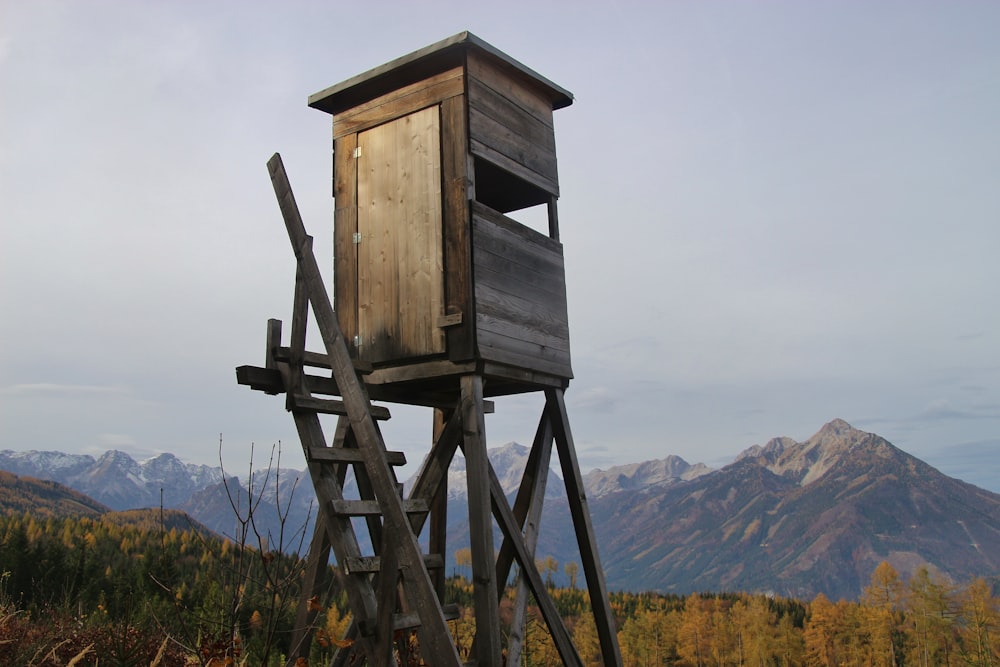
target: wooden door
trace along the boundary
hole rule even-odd
[[[445,352],[445,337],[437,322],[443,311],[443,282],[439,108],[434,106],[359,133],[357,160],[358,232],[358,301],[359,357],[374,363],[438,354]]]

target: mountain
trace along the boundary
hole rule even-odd
[[[958,581],[1000,572],[1000,496],[951,478],[873,434],[860,431],[836,419],[802,444],[782,437],[744,452],[730,465],[687,481],[649,486],[637,491],[611,493],[590,503],[609,588],[687,593],[702,590],[761,591],[808,599],[821,591],[831,598],[857,598],[878,563],[886,560],[905,576],[923,564]],[[564,522],[560,510],[552,522]]]
[[[922,564],[961,583],[978,576],[996,576],[1000,565],[1000,496],[946,476],[876,435],[858,430],[836,419],[803,443],[783,437],[744,450],[731,464],[716,470],[675,457],[591,471],[584,476],[584,486],[610,590],[657,590],[665,592],[730,591],[771,592],[805,599],[822,592],[831,598],[856,599],[877,565],[885,559],[905,576]],[[120,452],[109,452],[98,459],[48,452],[2,452],[0,469],[54,479],[79,490],[93,489],[96,498],[113,507],[158,507],[161,488],[165,507],[177,507],[218,533],[239,539],[250,502],[256,503],[253,528],[271,544],[294,550],[308,546],[317,510],[309,475],[292,469],[223,480],[222,469],[184,464],[168,453],[140,464]],[[579,558],[563,482],[550,470],[537,555],[566,563]],[[467,544],[465,459],[457,455],[449,471],[448,568],[454,567],[454,552]],[[517,490],[530,449],[515,442],[489,451],[491,461],[508,497]],[[349,476],[345,496],[356,497],[356,487]]]
[[[298,471],[283,469],[276,482],[274,476],[263,473],[255,474],[253,486],[233,476],[197,491],[178,505],[179,509],[193,517],[218,534],[237,541],[248,540],[252,546],[258,546],[258,538],[265,540],[269,546],[287,552],[306,553],[315,523],[316,501],[308,475]]]
[[[109,508],[97,502],[85,495],[56,482],[20,476],[0,469],[0,514],[18,514],[28,512],[41,516],[77,516],[96,517],[108,512]]]
[[[713,471],[702,463],[691,465],[678,456],[671,455],[663,459],[612,467],[607,470],[595,469],[582,477],[588,497],[593,498],[621,491],[638,490],[646,487],[694,479]]]
[[[184,463],[171,454],[165,453],[141,463],[137,462],[124,452],[113,450],[106,452],[98,459],[88,455],[73,455],[49,451],[17,452],[4,450],[0,452],[0,470],[56,481],[83,493],[115,510],[161,506],[169,507],[175,507],[194,492],[222,480],[221,468]]]
[[[149,531],[160,530],[195,530],[207,537],[218,536],[182,511],[153,508],[116,511],[75,490],[53,481],[19,476],[9,472],[0,470],[0,515],[29,513],[35,517],[54,518],[80,518],[99,519],[103,522],[120,526],[129,526]]]
[[[255,512],[253,529],[271,544],[283,544],[287,550],[299,550],[303,530],[311,535],[315,517],[315,500],[309,476],[301,471],[281,469],[280,474],[266,470],[255,471],[240,478],[227,476],[230,494],[226,493],[223,468],[185,463],[167,452],[139,463],[123,451],[109,450],[98,458],[87,455],[73,455],[50,451],[16,452],[5,450],[0,452],[0,469],[23,475],[55,481],[88,496],[108,509],[120,511],[145,508],[179,509],[215,533],[239,539],[240,522],[233,505],[246,520],[250,494],[254,499]],[[306,536],[303,549],[309,548]]]
[[[517,492],[530,452],[529,448],[515,442],[510,442],[500,447],[487,450],[489,459],[506,494],[510,498]],[[448,472],[448,501],[460,500],[465,502],[467,497],[467,478],[465,460],[460,449],[456,453]],[[545,494],[545,498],[565,498],[565,488],[561,480],[550,468]],[[408,488],[412,480],[407,480],[406,487]]]

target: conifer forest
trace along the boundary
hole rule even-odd
[[[145,510],[109,514],[96,518],[71,518],[15,513],[0,517],[0,664],[38,667],[91,666],[284,665],[305,563],[301,559],[269,549],[248,524],[237,523],[236,539],[222,539],[186,523],[181,513]],[[947,667],[1000,665],[1000,599],[985,579],[955,584],[923,568],[907,580],[885,562],[871,574],[870,583],[857,600],[830,600],[821,594],[807,601],[756,593],[708,592],[683,596],[621,591],[610,594],[625,666],[634,667],[884,666]],[[538,563],[586,665],[602,664],[587,594],[577,583],[578,566],[545,558]],[[345,596],[339,593],[331,569],[324,594],[314,602],[319,609],[308,660],[300,659],[298,665],[327,665],[338,646],[350,648],[344,634],[350,622]],[[461,653],[468,654],[473,637],[472,586],[460,552],[448,582],[448,601],[457,604],[460,617],[448,622]],[[529,607],[519,665],[536,666],[561,664],[541,616]],[[512,592],[501,601],[501,621],[509,623],[514,605]],[[552,582],[561,573],[570,585],[558,587]],[[420,665],[418,648],[408,660]]]

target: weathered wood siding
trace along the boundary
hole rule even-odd
[[[484,206],[472,203],[474,281],[477,345],[480,358],[568,378],[572,377],[563,254],[561,244]]]
[[[459,362],[474,359],[474,330],[471,320],[473,309],[471,278],[472,273],[469,214],[470,183],[468,149],[467,119],[464,96],[455,96],[441,101],[442,151],[444,252],[445,256],[445,315],[461,317],[462,322],[455,326],[449,326],[445,331],[449,359]]]
[[[437,104],[444,100],[464,93],[464,79],[463,68],[456,67],[398,89],[333,116],[334,139],[350,134],[356,133],[402,116]]]
[[[442,198],[439,106],[434,106],[358,133],[358,227],[360,242],[356,245],[358,260],[358,327],[361,339],[360,358],[375,363],[384,361],[440,354],[445,351],[443,331],[438,327],[438,320],[443,315]]]
[[[554,133],[551,104],[528,84],[504,71],[494,62],[472,51],[468,56],[468,93],[470,148],[472,154],[490,162],[553,195],[559,195]]]
[[[352,240],[357,230],[357,161],[354,156],[357,145],[357,134],[349,134],[334,141],[334,196],[335,200],[334,229],[334,305],[339,325],[352,355],[357,356],[357,351],[353,341],[358,334],[357,308],[358,280],[357,253]]]
[[[484,49],[470,48],[459,55],[453,53],[425,70],[414,67],[399,71],[398,87],[388,90],[397,71],[388,70],[323,99],[333,117],[335,218],[335,301],[339,323],[353,355],[374,364],[383,374],[398,368],[391,382],[405,382],[405,369],[418,364],[425,373],[432,363],[476,363],[529,383],[534,374],[551,379],[571,377],[562,248],[558,241],[518,224],[500,213],[547,202],[552,212],[558,186],[552,106],[569,104],[570,95]]]

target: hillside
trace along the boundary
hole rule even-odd
[[[53,451],[33,451],[17,452],[4,450],[0,452],[0,469],[20,475],[52,480],[89,496],[108,509],[120,511],[145,508],[179,509],[217,534],[234,537],[238,527],[233,504],[245,512],[251,490],[255,499],[261,499],[254,518],[263,536],[282,533],[282,515],[286,533],[312,529],[315,515],[313,491],[307,475],[300,471],[282,469],[279,476],[265,469],[238,478],[224,473],[223,467],[187,464],[168,452],[138,463],[123,451],[110,450],[97,458],[87,455],[74,455]],[[296,548],[301,535],[286,539],[284,545]],[[226,492],[227,485],[232,496],[232,505]],[[224,475],[229,483],[223,485]]]
[[[222,479],[222,470],[216,467],[183,463],[171,454],[163,454],[139,463],[122,451],[110,450],[97,459],[88,455],[74,455],[50,451],[36,451],[16,452],[3,449],[0,453],[0,469],[18,474],[53,480],[83,493],[115,510],[121,510],[146,507],[176,507],[193,493]]]
[[[79,516],[96,517],[109,511],[109,508],[83,494],[56,482],[28,477],[22,477],[0,469],[0,514],[17,514],[29,512],[36,516],[42,517],[59,516]]]
[[[739,590],[769,592],[807,598],[821,592],[832,598],[857,598],[874,568],[884,559],[906,576],[922,564],[957,581],[1000,574],[1000,496],[946,476],[875,435],[857,430],[837,419],[802,444],[784,437],[745,452],[733,464],[690,481],[650,486],[637,493],[615,493],[590,502],[610,588],[647,589],[681,593],[702,590]]]

